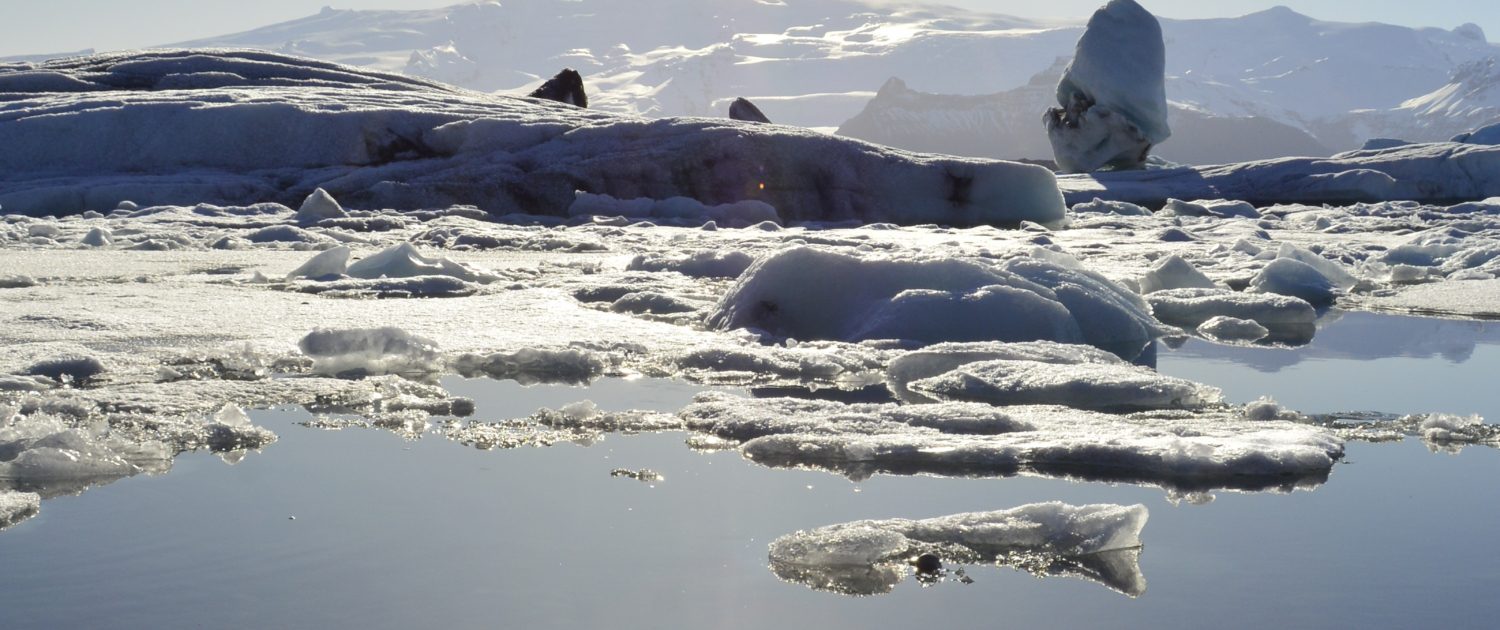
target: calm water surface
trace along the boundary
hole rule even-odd
[[[593,445],[482,452],[433,436],[412,443],[374,430],[321,431],[293,424],[310,416],[298,409],[256,413],[281,441],[231,467],[208,455],[184,455],[168,475],[127,479],[77,496],[48,500],[39,516],[0,534],[0,628],[409,627],[735,628],[1036,627],[1492,627],[1500,609],[1500,450],[1471,447],[1458,456],[1431,453],[1420,443],[1353,445],[1326,486],[1289,495],[1220,493],[1210,505],[1172,505],[1160,489],[1027,478],[981,480],[879,477],[857,484],[828,474],[761,468],[730,452],[699,454],[684,447],[682,433],[610,437]],[[1135,599],[1079,579],[1041,579],[1007,568],[970,568],[974,585],[947,582],[926,589],[909,579],[887,595],[853,599],[779,581],[766,567],[766,543],[791,531],[862,518],[927,517],[1050,501],[1144,503],[1152,512],[1140,561],[1149,588]],[[1231,400],[1248,401],[1267,393],[1301,411],[1457,412],[1500,418],[1500,325],[1363,314],[1333,315],[1310,347],[1293,350],[1237,349],[1196,342],[1160,354],[1161,371],[1222,386]],[[479,402],[478,419],[499,420],[590,398],[606,409],[678,409],[702,388],[663,381],[605,381],[587,389],[454,380],[452,387]],[[654,485],[611,476],[612,468],[652,468],[666,477]]]

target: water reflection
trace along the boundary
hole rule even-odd
[[[1391,358],[1440,359],[1456,364],[1468,363],[1479,346],[1500,345],[1500,325],[1490,322],[1428,318],[1359,312],[1330,311],[1319,320],[1316,338],[1310,337],[1310,344],[1293,352],[1276,348],[1227,346],[1191,339],[1175,351],[1183,356],[1217,360],[1245,365],[1263,372],[1275,372],[1311,360],[1343,360],[1368,361]]]

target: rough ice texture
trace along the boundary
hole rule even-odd
[[[393,327],[343,330],[321,329],[307,334],[298,343],[299,349],[314,361],[313,368],[316,372],[327,375],[371,375],[409,373],[431,373],[441,369],[440,355],[434,342]]]
[[[797,247],[763,258],[745,272],[709,316],[707,324],[718,329],[753,328],[778,337],[844,340],[901,339],[927,343],[950,341],[1023,341],[1046,340],[1068,343],[1087,343],[1132,356],[1157,335],[1158,325],[1139,296],[1071,261],[1040,255],[1022,255],[989,265],[949,258],[903,258],[859,257],[808,247]],[[809,278],[818,279],[818,291],[807,291]]]
[[[1152,14],[1132,0],[1112,0],[1093,15],[1077,45],[1075,56],[1057,86],[1057,100],[1062,109],[1050,112],[1045,121],[1058,165],[1065,172],[1091,172],[1107,165],[1133,169],[1142,166],[1151,147],[1170,138],[1165,81],[1166,52],[1160,24]]]
[[[972,403],[946,403],[926,405],[858,404],[782,399],[744,399],[707,393],[681,412],[688,428],[742,441],[743,455],[767,466],[820,468],[860,479],[878,473],[971,476],[1007,476],[1021,473],[1159,485],[1175,491],[1197,491],[1217,488],[1262,489],[1301,487],[1320,484],[1343,453],[1343,441],[1324,429],[1287,422],[1256,422],[1243,419],[1238,412],[1150,412],[1121,416],[1061,407],[1031,406],[1002,408]]]
[[[0,490],[0,531],[36,515],[39,511],[41,496],[35,493]]]
[[[1154,206],[1161,206],[1169,199],[1229,199],[1247,201],[1258,206],[1276,203],[1337,204],[1402,200],[1447,203],[1457,200],[1480,200],[1500,195],[1500,146],[1453,143],[1432,143],[1409,145],[1381,151],[1354,151],[1327,158],[1282,158],[1213,166],[1059,176],[1059,184],[1070,204],[1084,203],[1096,198]]]
[[[643,120],[530,99],[478,94],[426,81],[267,52],[239,50],[153,50],[0,66],[0,146],[0,205],[13,212],[60,215],[113,209],[124,198],[145,206],[207,202],[233,206],[273,200],[295,205],[319,188],[352,207],[423,208],[467,203],[497,214],[526,213],[566,216],[578,190],[620,199],[689,197],[709,206],[755,200],[778,209],[783,220],[847,220],[961,224],[1049,222],[1061,220],[1065,211],[1052,174],[1038,166],[907,153],[788,127],[701,119]]]
[[[1056,502],[1027,505],[1009,510],[961,514],[922,520],[896,519],[855,521],[798,532],[775,539],[768,548],[773,571],[783,578],[817,589],[853,595],[869,595],[888,592],[907,574],[901,566],[923,553],[933,553],[949,563],[962,564],[1001,561],[1012,556],[1024,556],[1030,561],[1046,559],[1055,565],[1060,560],[1138,549],[1149,512],[1144,506],[1097,505],[1075,506]],[[1048,571],[1044,573],[1081,574],[1134,597],[1144,592],[1145,582],[1133,560],[1119,572]]]
[[[981,402],[998,405],[1059,405],[1083,409],[1114,411],[1132,411],[1152,409],[1194,409],[1222,403],[1222,393],[1216,388],[1160,374],[1149,368],[1123,364],[1091,363],[1068,365],[1035,361],[992,360],[967,364],[946,373],[912,382],[907,385],[910,390],[938,400]]]

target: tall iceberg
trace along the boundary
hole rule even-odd
[[[1170,137],[1165,86],[1165,47],[1161,27],[1155,17],[1133,0],[1112,0],[1094,13],[1077,45],[1075,56],[1056,88],[1059,107],[1051,109],[1043,116],[1059,168],[1065,172],[1091,172],[1107,166],[1119,169],[1141,168],[1151,148]]]

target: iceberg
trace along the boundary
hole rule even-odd
[[[1166,54],[1161,27],[1154,15],[1132,0],[1112,0],[1093,15],[1077,45],[1075,56],[1057,86],[1057,102],[1062,107],[1050,110],[1044,118],[1059,168],[1068,173],[1091,172],[1107,166],[1125,170],[1143,167],[1151,147],[1170,138],[1165,82]]]
[[[237,206],[263,202],[300,203],[320,189],[347,205],[412,210],[470,203],[494,215],[525,214],[567,216],[578,191],[621,199],[687,197],[709,207],[753,201],[778,210],[781,220],[936,222],[952,225],[1050,223],[1062,220],[1066,211],[1053,174],[1039,166],[909,153],[791,127],[706,119],[648,119],[600,112],[530,98],[482,94],[419,79],[263,51],[210,49],[133,51],[0,66],[0,147],[0,203],[7,211],[40,216],[112,211],[125,198],[145,207],[203,202]],[[295,233],[280,229],[262,236],[287,238]]]

